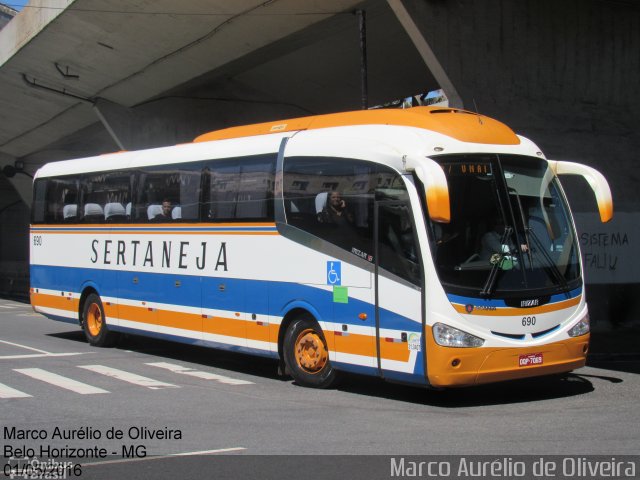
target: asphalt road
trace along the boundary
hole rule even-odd
[[[427,391],[361,377],[346,377],[338,388],[330,390],[305,389],[278,377],[274,361],[132,336],[124,337],[116,348],[102,349],[88,346],[79,330],[72,325],[48,320],[32,311],[29,305],[0,299],[0,415],[4,464],[18,461],[23,455],[47,453],[61,448],[59,459],[74,449],[90,457],[79,459],[83,478],[184,478],[188,477],[237,478],[238,467],[256,473],[256,478],[279,478],[291,455],[602,455],[606,456],[637,455],[640,442],[640,377],[626,361],[619,370],[615,363],[583,368],[566,378],[545,378],[449,391]],[[305,478],[337,478],[346,468],[339,459],[328,458],[302,462],[312,466]],[[380,471],[375,460],[364,461],[359,473],[372,471],[389,478],[389,470]],[[287,455],[282,457],[252,457],[256,455]],[[21,435],[41,437],[21,439]]]

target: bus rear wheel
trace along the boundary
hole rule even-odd
[[[109,331],[105,321],[106,319],[103,306],[99,296],[92,292],[87,298],[84,304],[82,319],[83,319],[83,329],[88,342],[93,346],[104,347],[109,347],[114,345],[118,336],[116,332]]]
[[[293,321],[289,326],[285,334],[284,343],[284,358],[288,370],[296,382],[303,386],[315,388],[329,388],[336,382],[336,373],[329,360],[329,352],[321,329],[317,322],[307,317],[302,317]]]

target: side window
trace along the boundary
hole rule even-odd
[[[130,209],[131,174],[127,172],[98,172],[83,176],[81,180],[81,207],[78,211],[78,218],[85,223],[122,223],[128,221],[127,209]]]
[[[47,179],[37,179],[34,183],[33,194],[32,217],[32,224],[43,224],[46,220],[46,197]]]
[[[409,214],[407,190],[402,177],[392,169],[375,163],[355,159],[310,157],[292,157],[285,159],[283,184],[286,216],[288,223],[338,246],[371,263],[375,263],[374,221],[375,201],[393,201],[393,205],[404,205],[404,208],[379,206],[379,236],[380,266],[391,272],[415,283],[419,283],[419,275],[410,272],[417,270],[416,248]],[[404,265],[406,261],[415,263],[415,268]]]
[[[50,224],[69,223],[74,223],[78,221],[78,182],[76,178],[67,177],[65,178],[49,178],[37,180],[34,189],[34,223],[46,223]]]
[[[207,199],[205,203],[205,217],[208,221],[217,222],[273,221],[273,199],[275,160],[275,155],[264,155],[266,156],[238,158],[230,160],[211,161],[207,164],[208,186]]]
[[[380,205],[378,215],[378,237],[379,265],[386,270],[410,281],[415,284],[420,284],[420,272],[416,240],[411,220],[409,206],[405,203],[394,203],[387,205]]]
[[[137,196],[132,217],[136,222],[193,222],[199,220],[199,202],[201,187],[201,164],[180,164],[146,168],[138,173]]]

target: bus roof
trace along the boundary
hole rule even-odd
[[[443,134],[463,142],[506,145],[520,145],[520,139],[510,128],[498,121],[476,113],[458,109],[437,107],[415,107],[408,109],[384,109],[364,110],[304,117],[227,128],[203,134],[194,139],[194,143],[286,132],[344,126],[363,125],[390,125],[415,127]]]

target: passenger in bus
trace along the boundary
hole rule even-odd
[[[169,222],[173,220],[171,213],[173,208],[172,202],[168,198],[164,198],[162,202],[162,209],[161,213],[157,214],[153,219],[154,222]]]
[[[339,191],[328,191],[326,203],[318,215],[318,220],[320,223],[333,224],[340,226],[353,226],[355,218],[353,214],[347,207],[347,205]]]

